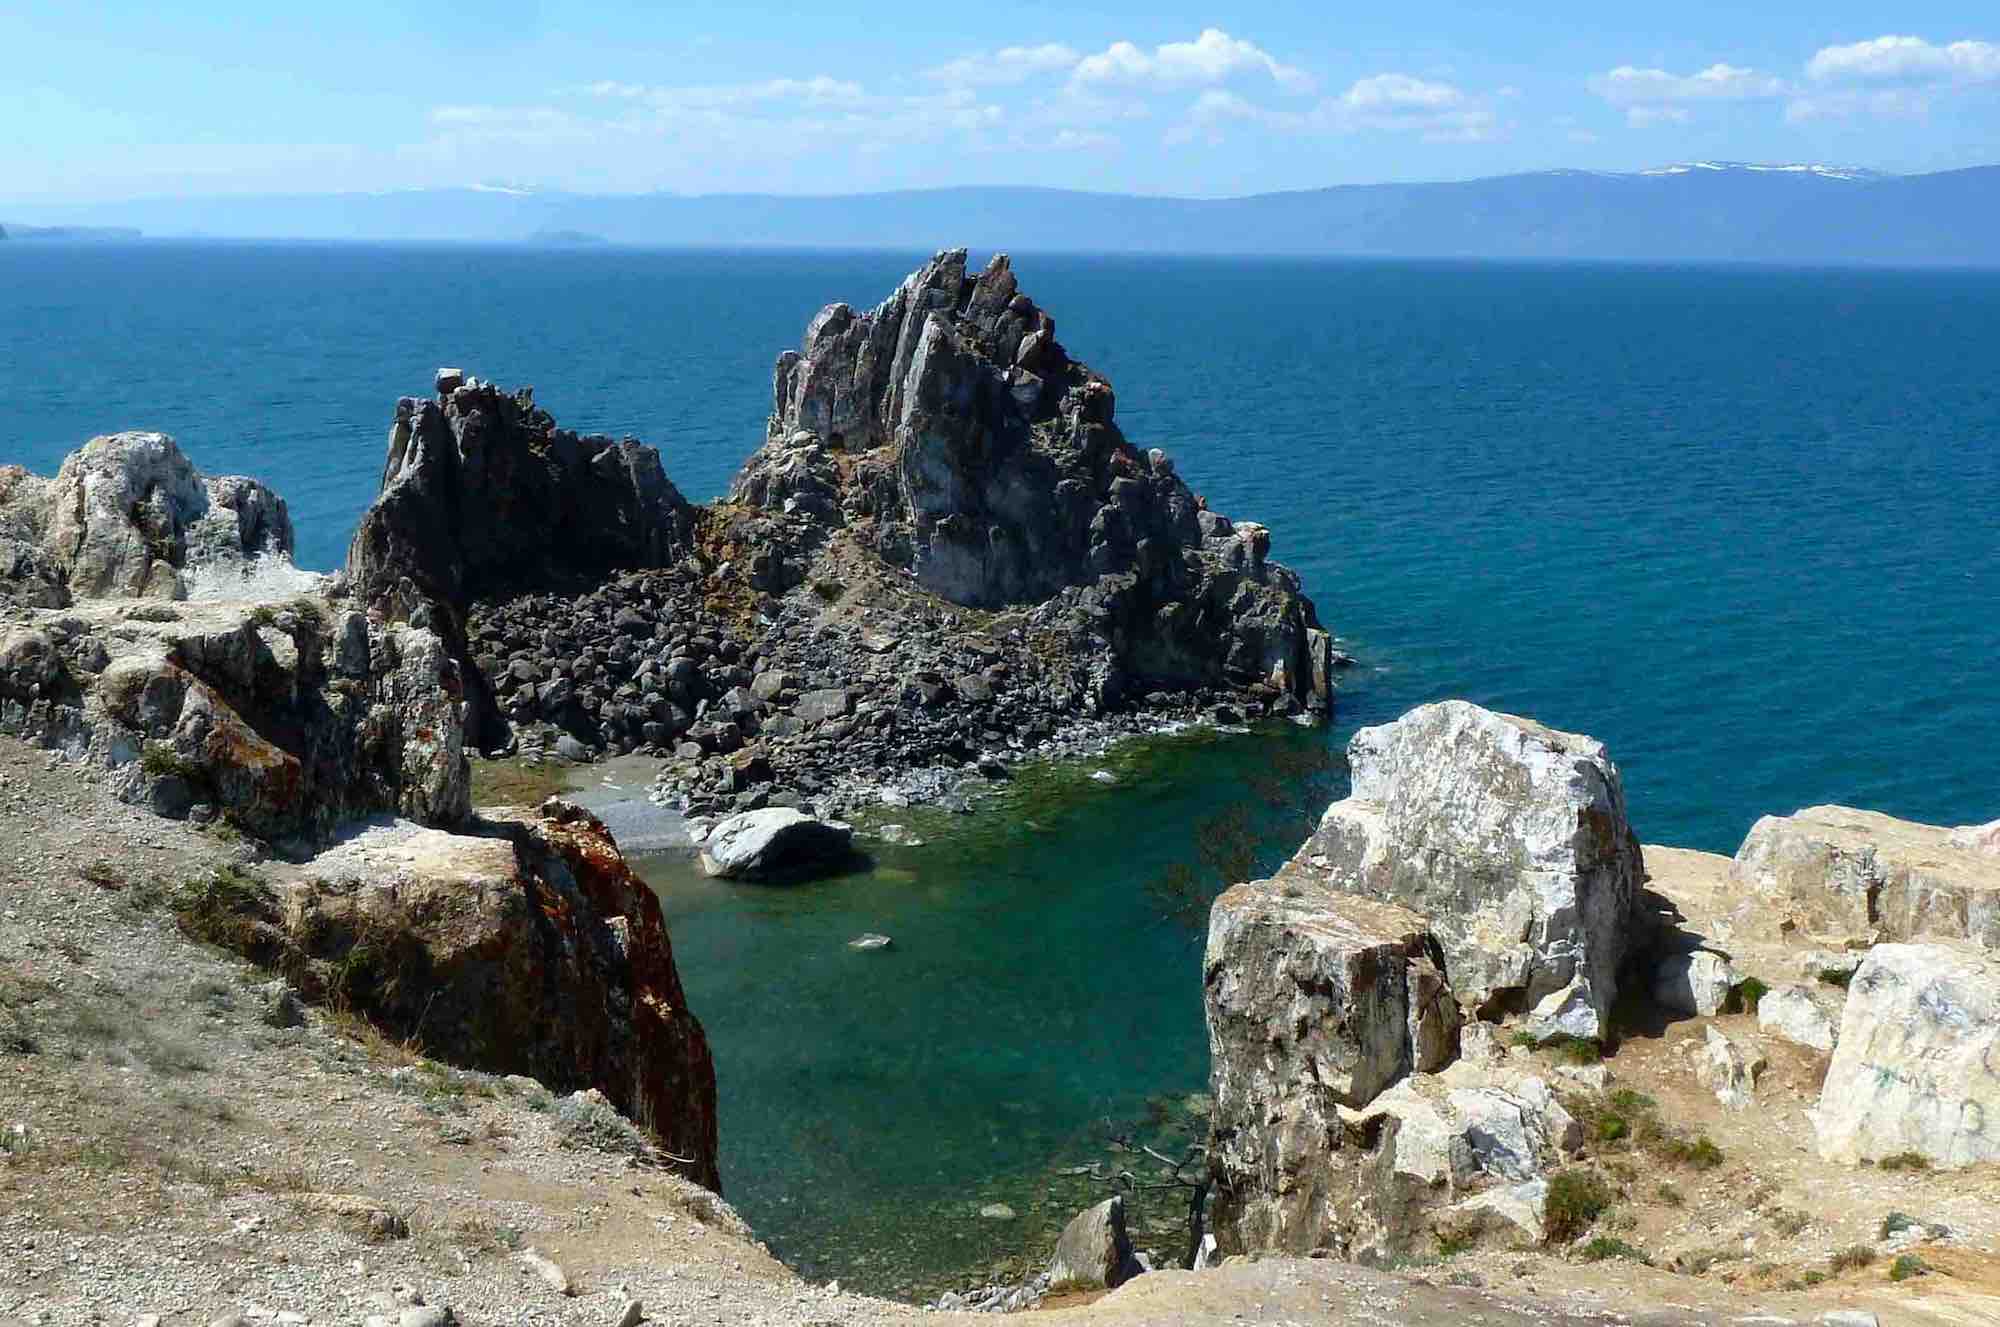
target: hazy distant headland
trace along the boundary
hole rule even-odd
[[[21,240],[69,242],[126,241],[141,238],[141,230],[128,227],[80,226],[71,225],[34,226],[10,223],[0,226],[0,240]]]
[[[836,196],[722,195],[585,195],[493,187],[350,194],[152,199],[14,210],[46,227],[133,226],[157,236],[761,248],[843,248],[930,251],[950,242],[1018,251],[1886,264],[1936,266],[2000,266],[2000,165],[1905,177],[1831,166],[1701,162],[1627,174],[1561,170],[1447,183],[1353,185],[1224,199],[1189,199],[1012,187],[968,187]]]

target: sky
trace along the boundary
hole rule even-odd
[[[925,0],[787,7],[570,0],[566,3],[270,5],[269,0],[101,0],[23,5],[0,0],[0,202],[72,203],[177,195],[334,192],[479,185],[587,192],[836,193],[973,184],[1032,185],[1207,197],[1374,181],[1458,179],[1557,167],[1626,171],[1688,160],[1805,161],[1912,172],[2000,162],[2000,4],[1832,1],[1624,6],[1554,0],[1504,8],[1481,4],[1178,3],[940,4]]]

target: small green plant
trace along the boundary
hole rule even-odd
[[[1904,1231],[1917,1228],[1922,1224],[1903,1212],[1892,1211],[1885,1215],[1879,1227],[1878,1237],[1885,1240]]]
[[[1436,1234],[1436,1255],[1441,1260],[1447,1260],[1458,1256],[1472,1249],[1476,1242],[1471,1234],[1464,1232],[1441,1232]]]
[[[1677,1187],[1670,1183],[1662,1183],[1657,1188],[1656,1195],[1660,1201],[1668,1206],[1675,1208],[1683,1207],[1685,1203],[1685,1197]]]
[[[1754,1015],[1758,1010],[1760,1001],[1771,989],[1768,984],[1756,977],[1749,977],[1736,985],[1730,992],[1729,1007],[1733,1012],[1746,1012]]]
[[[1780,1208],[1771,1212],[1771,1224],[1780,1236],[1787,1238],[1794,1237],[1811,1225],[1811,1218],[1803,1212]]]
[[[178,754],[169,742],[161,741],[150,741],[145,744],[140,757],[141,769],[152,778],[178,777],[192,788],[202,786],[203,776],[201,769]]]
[[[1597,1236],[1590,1240],[1581,1251],[1581,1257],[1588,1262],[1597,1262],[1612,1259],[1624,1259],[1650,1264],[1651,1260],[1644,1252],[1622,1239],[1609,1236]]]
[[[261,927],[275,921],[277,913],[275,897],[258,877],[231,863],[183,884],[171,897],[171,906],[180,929],[191,938],[251,957],[259,946]]]
[[[565,1147],[644,1156],[649,1150],[645,1140],[636,1127],[600,1097],[580,1093],[563,1098],[555,1107],[558,1139]]]
[[[1926,1156],[1913,1150],[1908,1150],[1881,1159],[1878,1164],[1881,1170],[1896,1172],[1902,1171],[1925,1172],[1931,1170],[1931,1162]]]
[[[1596,1132],[1598,1141],[1607,1143],[1621,1140],[1628,1136],[1630,1127],[1623,1117],[1608,1112],[1596,1120]]]
[[[96,887],[110,891],[122,890],[126,883],[123,873],[107,858],[98,858],[81,868],[79,874],[83,881]]]
[[[1894,1258],[1889,1270],[1889,1279],[1895,1283],[1930,1273],[1931,1269],[1920,1257],[1911,1253],[1906,1253]]]
[[[1678,1164],[1685,1165],[1697,1170],[1713,1170],[1722,1165],[1725,1159],[1724,1152],[1704,1134],[1691,1141],[1676,1137],[1670,1137],[1663,1140],[1656,1149],[1664,1158]]]
[[[1838,1251],[1829,1258],[1829,1267],[1836,1274],[1851,1270],[1857,1270],[1871,1265],[1877,1258],[1876,1252],[1870,1245],[1856,1244]]]
[[[1572,1168],[1559,1171],[1551,1177],[1544,1204],[1544,1222],[1547,1242],[1553,1245],[1566,1244],[1581,1236],[1613,1202],[1614,1196],[1608,1184],[1593,1171]]]

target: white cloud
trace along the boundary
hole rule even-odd
[[[1392,113],[1433,111],[1457,105],[1464,100],[1462,91],[1452,85],[1427,81],[1400,73],[1385,73],[1358,80],[1340,99],[1349,108],[1366,113]]]
[[[592,97],[639,102],[658,108],[716,109],[791,101],[814,105],[854,104],[868,99],[865,91],[858,83],[821,75],[805,79],[777,78],[749,83],[729,85],[655,86],[608,82],[593,83],[581,90]]]
[[[1761,100],[1784,96],[1788,86],[1783,79],[1751,69],[1719,63],[1692,75],[1675,75],[1663,69],[1622,66],[1589,80],[1591,91],[1616,106],[1663,106],[1703,102]]]
[[[1685,106],[1661,105],[1636,105],[1627,108],[1625,114],[1627,125],[1636,128],[1645,128],[1660,124],[1686,124],[1692,120],[1692,114]]]
[[[925,71],[924,78],[957,87],[1010,86],[1026,82],[1045,74],[1069,72],[1083,57],[1071,47],[1057,42],[1033,46],[1009,46],[994,52],[962,57]]]
[[[1234,92],[1212,88],[1196,99],[1185,118],[1167,132],[1168,143],[1199,141],[1222,142],[1233,124],[1253,124],[1272,131],[1303,134],[1347,134],[1364,131],[1409,133],[1429,142],[1482,142],[1496,138],[1504,128],[1492,110],[1476,104],[1457,86],[1398,73],[1385,73],[1358,80],[1339,96],[1325,98],[1307,111],[1263,107]]]
[[[1937,46],[1919,37],[1887,35],[1866,41],[1820,49],[1807,64],[1808,77],[1819,83],[1930,85],[2000,81],[2000,44],[1968,39]]]
[[[1215,85],[1248,74],[1266,74],[1287,92],[1308,93],[1314,85],[1310,76],[1300,69],[1282,63],[1250,41],[1234,38],[1220,29],[1208,28],[1193,41],[1160,44],[1150,54],[1128,40],[1115,42],[1107,48],[1076,63],[1071,78],[1075,85],[1144,85],[1165,88]]]

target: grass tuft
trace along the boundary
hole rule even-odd
[[[1592,1171],[1571,1168],[1559,1171],[1551,1177],[1544,1205],[1544,1221],[1547,1240],[1550,1244],[1567,1244],[1581,1236],[1613,1202],[1614,1195],[1604,1179]]]

